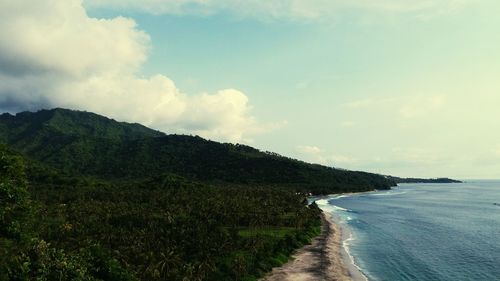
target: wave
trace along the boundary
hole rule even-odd
[[[352,212],[352,210],[340,207],[329,203],[320,202],[318,203],[317,201],[317,204],[320,208],[321,209],[326,212],[331,213],[348,212]]]
[[[328,200],[326,199],[322,199],[314,201],[318,206],[325,206],[329,205]]]
[[[369,195],[371,196],[390,196],[406,194],[408,192],[406,191],[402,192],[393,192],[379,193],[375,193]]]
[[[340,195],[330,198],[330,200],[334,200],[342,198],[350,197],[352,195],[347,194],[343,194],[341,195]]]
[[[353,267],[356,269],[354,270],[360,273],[355,275],[359,275],[353,279],[358,280],[368,281],[367,277],[361,268],[357,265],[353,256],[351,252],[350,247],[351,243],[356,240],[356,239],[353,234],[350,230],[345,228],[347,226],[343,225],[341,229],[342,229],[342,235],[345,237],[347,233],[348,237],[343,239],[342,243],[342,247],[344,251],[344,252],[347,256],[347,261],[345,258],[344,260],[348,265]],[[352,275],[352,270],[350,270]]]

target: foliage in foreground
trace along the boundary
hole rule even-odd
[[[319,210],[315,205],[308,207],[304,204],[304,195],[273,187],[212,186],[191,182],[177,176],[167,175],[141,182],[123,183],[83,179],[52,181],[43,185],[42,180],[28,188],[21,158],[1,148],[0,172],[2,227],[0,238],[0,280],[252,280],[284,262],[293,250],[307,242],[319,232]]]
[[[319,211],[316,205],[307,206],[305,200],[307,193],[321,194],[390,188],[394,181],[380,175],[350,171],[306,163],[243,145],[225,144],[190,136],[166,135],[137,124],[121,123],[96,114],[59,109],[0,115],[0,140],[23,155],[24,159],[6,148],[0,146],[0,280],[204,280],[215,281],[254,280],[273,267],[285,262],[290,253],[318,234],[320,226]]]
[[[69,253],[62,248],[53,247],[50,242],[45,241],[36,230],[38,226],[45,224],[36,213],[41,211],[41,205],[31,200],[28,190],[28,184],[24,170],[24,162],[22,158],[9,151],[6,147],[0,145],[0,280],[83,280],[136,280],[112,257],[96,242]]]

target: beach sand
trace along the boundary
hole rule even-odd
[[[272,272],[266,276],[260,281],[359,281],[363,281],[368,280],[357,269],[351,261],[349,256],[343,248],[342,230],[329,214],[323,212],[322,217],[322,234],[313,240],[312,244],[306,246],[297,251],[289,262],[278,268],[274,268]]]

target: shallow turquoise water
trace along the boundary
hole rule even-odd
[[[471,280],[500,280],[500,181],[472,181],[462,184],[404,184],[390,191],[384,191],[347,196],[332,196],[320,202],[322,208],[337,215],[352,233],[352,240],[348,241],[349,249],[356,263],[371,280],[448,280],[452,281]]]

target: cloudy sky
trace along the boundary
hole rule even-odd
[[[476,178],[500,178],[500,16],[500,2],[495,0],[278,0],[274,1],[254,0],[0,0],[0,111],[14,112],[44,108],[61,107],[91,111],[125,121],[138,122],[169,133],[197,134],[214,140],[246,143],[258,148],[309,161],[344,168],[404,176]]]

